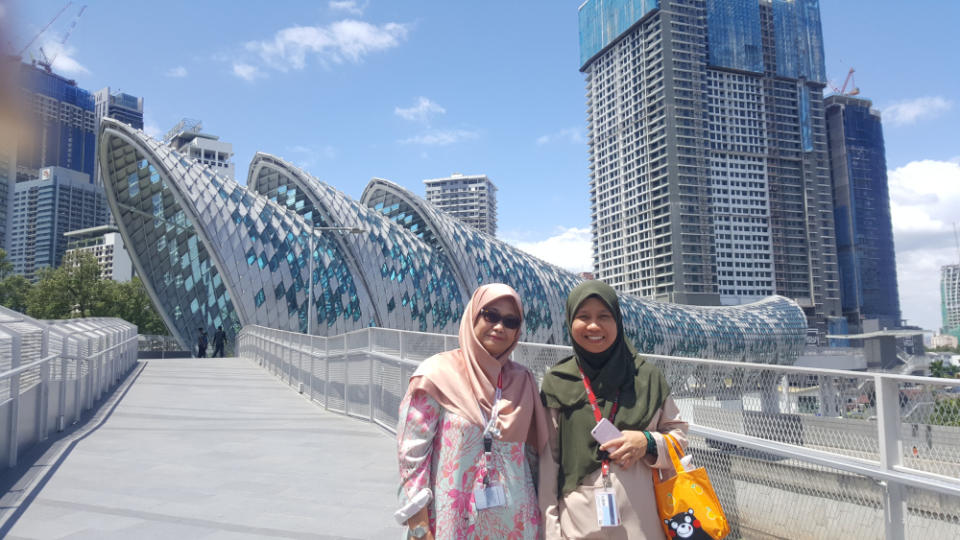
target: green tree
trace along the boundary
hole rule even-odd
[[[86,252],[71,252],[64,256],[61,266],[55,269],[45,269],[41,271],[39,281],[31,290],[27,300],[27,314],[34,318],[51,319],[69,318],[74,316],[87,317],[94,315],[93,310],[101,300],[104,281],[100,276],[100,268],[95,256]]]
[[[942,398],[937,400],[932,414],[929,420],[930,424],[960,427],[960,398],[954,397],[949,398]]]
[[[0,249],[0,280],[4,279],[13,274],[14,266],[11,262],[7,260],[7,255],[6,250]]]
[[[104,286],[98,303],[95,309],[95,315],[102,316],[117,317],[137,325],[139,334],[167,335],[168,331],[158,313],[154,308],[144,285],[138,277],[134,277],[128,282],[116,282],[108,280],[104,282]]]
[[[31,288],[31,283],[22,276],[13,273],[14,266],[11,262],[7,260],[7,255],[5,251],[0,248],[0,305],[22,312],[26,311],[26,303],[27,297]]]
[[[2,305],[22,313],[27,311],[27,301],[33,285],[22,275],[12,274],[0,280],[0,305]]]

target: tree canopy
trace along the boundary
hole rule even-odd
[[[59,268],[41,270],[38,281],[32,285],[25,277],[13,273],[13,265],[7,260],[5,251],[0,250],[0,304],[38,319],[61,319],[77,317],[118,317],[136,325],[140,334],[168,334],[166,327],[154,307],[141,280],[137,276],[128,282],[118,282],[101,278],[99,265],[92,254],[84,252],[72,252],[67,254]]]

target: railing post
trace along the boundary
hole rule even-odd
[[[297,387],[298,393],[303,393],[303,358],[305,345],[301,343],[301,345],[298,349],[298,366]]]
[[[308,380],[309,394],[310,400],[314,401],[314,389],[315,367],[315,359],[316,355],[315,348],[315,336],[311,335],[309,336],[310,366],[310,372]]]
[[[36,424],[38,441],[43,441],[47,439],[49,401],[50,367],[52,359],[40,365],[40,383],[38,401],[37,421]],[[49,327],[44,327],[42,335],[41,350],[40,358],[46,358],[49,354]]]
[[[18,426],[20,398],[19,394],[20,378],[20,374],[16,373],[10,379],[9,388],[10,396],[9,422],[8,429],[8,466],[12,468],[16,466],[18,457],[18,445],[19,431]],[[21,365],[21,352],[22,339],[19,333],[13,333],[11,343],[11,370]]]
[[[368,347],[369,375],[368,395],[369,405],[369,418],[371,422],[374,422],[376,417],[374,406],[374,397],[375,381],[374,376],[375,372],[373,350],[374,352],[373,340],[374,336],[372,327],[367,329],[368,337]]]
[[[900,465],[902,458],[902,444],[900,430],[901,420],[900,416],[899,381],[895,378],[879,375],[874,376],[876,394],[878,439],[880,443],[880,466],[884,471],[893,472],[894,467]],[[902,540],[905,534],[904,529],[905,505],[903,485],[889,482],[881,482],[885,489],[884,500],[885,536],[886,540]]]
[[[324,365],[325,369],[324,382],[324,406],[325,410],[329,410],[330,381],[330,365],[329,342],[329,336],[325,341],[325,361]]]
[[[344,414],[349,417],[349,355],[348,357],[349,349],[349,343],[348,334],[344,334],[343,351],[343,367],[344,375],[343,380]]]
[[[96,367],[95,359],[100,355],[91,355],[88,359],[88,367],[86,399],[86,403],[83,410],[92,409],[94,401],[94,375]],[[90,343],[94,343],[95,338],[89,338]],[[92,344],[89,349],[93,350]]]
[[[58,413],[56,425],[56,429],[59,433],[65,429],[66,401],[67,389],[67,372],[68,360],[66,357],[68,353],[68,338],[64,335],[62,345],[60,363],[61,361],[59,394],[58,407]]]
[[[98,363],[98,373],[95,397],[98,402],[102,395],[105,384],[106,375],[105,377],[107,356],[111,353],[105,352],[111,345],[111,340],[105,336],[101,336],[99,340],[101,348],[101,354]]]

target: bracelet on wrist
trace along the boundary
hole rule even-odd
[[[656,457],[658,456],[657,446],[655,440],[652,435],[649,431],[643,431],[644,436],[646,437],[647,443],[646,454]]]

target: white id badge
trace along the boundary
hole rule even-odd
[[[485,486],[481,484],[474,489],[473,493],[477,510],[482,510],[495,507],[504,506],[506,503],[505,493],[502,485],[496,484]]]
[[[595,492],[596,506],[599,527],[612,527],[620,525],[620,520],[617,508],[615,494],[613,489],[601,489]]]

